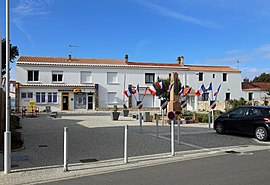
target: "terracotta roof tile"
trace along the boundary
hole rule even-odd
[[[235,69],[228,66],[198,66],[188,65],[184,65],[187,67],[191,70],[196,71],[214,71],[229,72],[240,72],[240,71]]]
[[[136,65],[151,66],[158,66],[162,67],[162,66],[166,67],[164,66],[169,67],[182,67],[182,65],[175,63],[176,64],[168,63],[152,63],[138,62],[127,62],[127,65]]]
[[[256,91],[268,91],[270,88],[270,83],[266,83],[250,82],[242,82],[242,90],[246,90],[247,92],[247,90]]]
[[[68,64],[72,63],[81,64],[105,64],[122,65],[126,65],[126,63],[122,60],[108,59],[104,59],[86,58],[73,58],[70,60],[67,59],[69,58],[59,57],[45,57],[27,56],[21,56],[18,60],[18,62],[26,62],[33,63],[31,62],[44,63],[64,63]]]

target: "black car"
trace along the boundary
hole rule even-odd
[[[236,132],[246,134],[250,134],[256,137],[258,140],[263,141],[269,139],[270,133],[270,107],[268,106],[246,106],[242,107],[239,107],[232,110],[219,116],[214,122],[214,128],[218,134],[222,134],[226,132],[227,131]]]

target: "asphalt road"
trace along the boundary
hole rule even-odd
[[[83,177],[47,183],[48,184],[63,184],[67,185],[72,184],[83,185],[81,184],[106,185],[144,185],[142,184],[153,185],[162,184],[177,185],[181,184],[188,185],[250,185],[258,184],[263,185],[269,185],[269,170],[270,162],[269,157],[270,153],[269,149],[264,151],[259,151],[251,153],[228,153],[218,156],[187,161],[178,162],[149,167],[135,169],[110,173]]]

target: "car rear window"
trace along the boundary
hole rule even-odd
[[[263,114],[263,116],[270,118],[270,108],[268,109],[264,109]]]

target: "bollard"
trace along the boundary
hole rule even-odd
[[[158,121],[159,121],[158,114],[156,114],[156,127],[157,131],[156,129],[157,133],[156,134],[157,138],[159,138],[159,134]]]
[[[211,119],[210,116],[210,111],[208,114],[208,127],[210,131],[211,127],[211,123],[210,125],[211,120],[210,122]]]
[[[11,171],[11,132],[9,131],[5,131],[4,134],[4,174],[9,174]]]
[[[125,125],[124,141],[124,163],[128,163],[128,125]]]
[[[174,146],[174,120],[171,120],[171,155],[174,156],[175,155]]]
[[[142,134],[142,113],[139,113],[139,117],[140,129],[140,134]]]
[[[214,126],[214,110],[212,108],[212,129]]]
[[[179,146],[180,144],[180,118],[178,118],[178,139],[177,142]]]
[[[164,126],[164,109],[162,109],[162,126]]]
[[[64,127],[64,167],[63,171],[66,172],[68,171],[68,128],[66,127]]]

